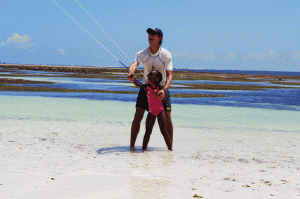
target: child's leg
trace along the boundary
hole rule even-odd
[[[158,120],[160,129],[166,143],[169,150],[172,150],[172,143],[170,137],[169,133],[168,135],[167,126],[167,121],[165,111],[162,111],[158,116]]]
[[[145,150],[146,150],[146,149],[148,145],[149,139],[150,141],[150,136],[152,132],[153,127],[155,122],[156,117],[155,117],[149,112],[147,116],[146,123],[146,132],[144,136],[142,149]]]

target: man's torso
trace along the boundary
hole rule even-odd
[[[163,77],[161,82],[160,85],[164,85],[166,81],[166,71],[169,70],[173,70],[171,53],[165,49],[161,47],[160,47],[158,51],[154,54],[152,54],[148,48],[144,50],[140,51],[136,54],[135,60],[142,64],[144,68],[144,74],[143,83],[147,83],[148,81],[147,75],[148,75],[150,71],[154,70],[158,70],[162,75]]]

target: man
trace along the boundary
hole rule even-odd
[[[161,47],[163,36],[163,34],[161,30],[157,28],[153,29],[149,28],[147,29],[148,37],[148,41],[150,45],[147,49],[140,51],[136,54],[134,62],[129,66],[129,71],[127,75],[128,80],[132,82],[137,81],[133,76],[134,72],[141,62],[144,68],[143,83],[147,83],[148,81],[147,76],[150,71],[157,70],[162,74],[163,77],[160,85],[164,88],[158,92],[157,96],[161,101],[166,95],[167,101],[163,102],[164,108],[166,112],[167,122],[167,129],[170,136],[172,147],[173,141],[173,127],[171,119],[171,111],[170,94],[168,90],[171,84],[173,76],[171,71],[173,70],[171,53],[165,49]],[[136,110],[134,118],[131,129],[131,135],[130,146],[132,149],[135,145],[135,142],[140,129],[140,123],[143,118],[145,110],[149,111],[147,96],[145,90],[141,88],[139,92],[136,104]]]

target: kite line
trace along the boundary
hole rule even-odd
[[[119,49],[119,50],[123,52],[123,53],[128,59],[130,63],[130,60],[126,53],[117,45],[117,42],[116,44],[113,40],[108,34],[100,25],[89,13],[90,12],[87,12],[85,8],[77,1],[79,0],[75,0],[80,6],[89,16],[102,30],[111,40],[113,42],[114,42],[114,43]]]
[[[123,66],[126,68],[129,68],[124,64],[111,52],[98,40],[89,32],[75,19],[66,11],[54,0],[51,0],[62,10],[74,21],[87,33],[99,44],[111,55]],[[123,51],[121,49],[112,39],[104,30],[100,25],[83,7],[77,0],[75,0],[80,6],[89,16],[89,17],[93,19],[93,20],[106,34],[124,54],[128,59],[130,63],[130,60],[126,53]],[[139,69],[138,69],[141,74],[143,74]]]

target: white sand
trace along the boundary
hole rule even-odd
[[[33,97],[20,97],[0,96],[0,198],[190,198],[196,194],[205,198],[300,198],[300,138],[299,134],[300,116],[299,112],[213,106],[187,105],[174,105],[172,114],[174,125],[174,151],[168,151],[156,123],[149,145],[149,150],[144,152],[140,149],[145,128],[143,120],[137,143],[137,150],[129,151],[129,134],[134,112],[134,103],[72,99]],[[251,187],[242,187],[246,185]]]

